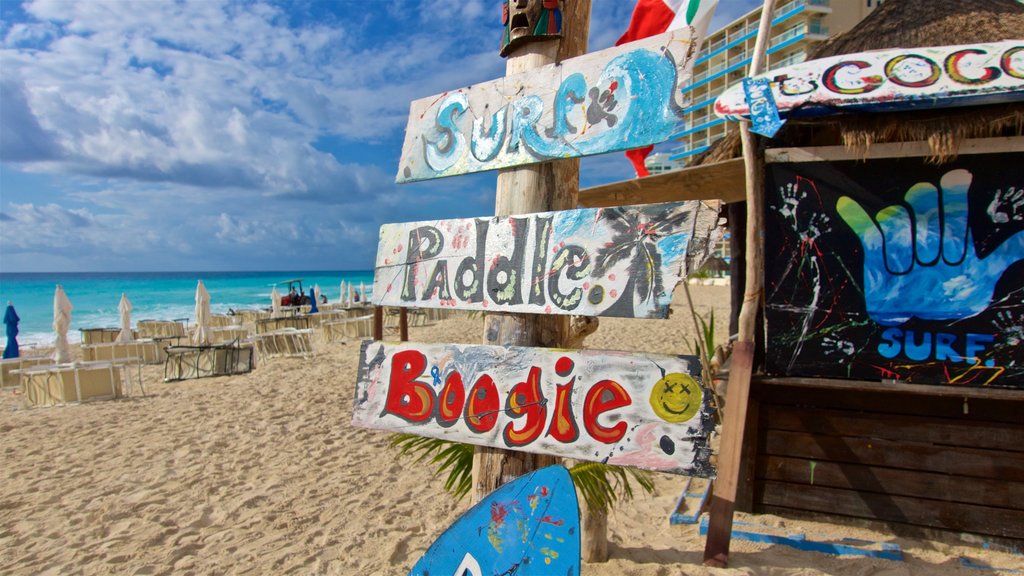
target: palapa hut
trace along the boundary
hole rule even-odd
[[[945,539],[966,534],[974,541],[1009,543],[1019,548],[1024,539],[1024,314],[1024,206],[1009,199],[1024,186],[1024,101],[894,112],[866,111],[792,120],[766,145],[765,337],[759,373],[753,379],[737,510],[884,523],[892,532]],[[888,0],[852,30],[819,46],[810,59],[884,49],[984,43],[1024,38],[1024,6],[1012,0]],[[739,139],[731,136],[719,141],[699,162],[719,162],[739,154]],[[733,248],[742,247],[743,223],[733,220]]]

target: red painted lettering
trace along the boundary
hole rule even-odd
[[[426,367],[426,356],[415,350],[407,350],[396,353],[392,359],[391,373],[384,410],[381,416],[385,414],[391,414],[410,422],[420,423],[429,419],[433,410],[434,394],[430,386],[416,380],[423,372]]]
[[[438,400],[439,404],[439,411],[437,421],[439,425],[446,428],[451,426],[460,419],[465,402],[465,393],[464,384],[461,375],[457,372],[453,371],[447,376],[445,384],[441,392]]]
[[[972,85],[983,84],[990,82],[1000,77],[1002,73],[998,67],[985,67],[983,75],[979,78],[970,78],[964,75],[960,68],[962,59],[968,55],[983,55],[987,53],[983,50],[977,49],[964,49],[951,53],[945,60],[945,68],[947,73],[951,79],[959,83]]]
[[[931,59],[915,54],[907,54],[894,57],[887,62],[884,69],[886,77],[894,83],[904,87],[921,88],[935,84],[941,76],[941,69]]]
[[[628,393],[616,382],[612,380],[602,380],[593,386],[588,392],[585,399],[583,416],[584,426],[591,437],[600,442],[608,444],[612,444],[618,441],[624,436],[628,426],[626,422],[620,421],[612,427],[605,427],[598,422],[598,417],[608,411],[630,405],[631,399]]]
[[[1004,52],[1000,60],[1000,68],[1008,75],[1020,79],[1024,79],[1024,68],[1014,66],[1015,62],[1020,63],[1023,59],[1014,57],[1019,53],[1024,51],[1024,46],[1016,46]]]
[[[466,404],[465,413],[466,422],[471,431],[478,433],[487,433],[496,425],[500,408],[500,401],[499,394],[492,378],[485,374],[479,378],[470,391]]]
[[[510,392],[506,401],[506,413],[510,418],[515,420],[525,416],[525,422],[521,429],[515,429],[514,422],[510,422],[504,427],[503,436],[506,445],[513,447],[523,446],[537,439],[543,431],[547,414],[544,398],[540,385],[541,371],[540,367],[532,367],[526,380],[515,385]]]
[[[853,67],[860,70],[871,67],[869,63],[862,61],[842,61],[828,68],[823,75],[822,81],[825,87],[831,91],[840,94],[861,94],[870,92],[881,86],[884,82],[884,78],[877,75],[871,76],[867,76],[857,79],[860,81],[851,85],[841,86],[836,77],[840,71],[844,70],[849,67]]]

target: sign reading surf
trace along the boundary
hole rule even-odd
[[[699,268],[713,247],[713,234],[717,224],[717,211],[698,201],[540,213],[510,217],[465,219],[382,225],[375,269],[374,303],[380,305],[472,309],[509,312],[631,317],[666,317],[673,287],[690,271]]]
[[[713,427],[709,393],[699,381],[699,360],[694,357],[652,355],[590,350],[571,351],[534,348],[376,342],[366,340],[362,346],[352,423],[359,426],[398,431],[474,444],[706,477],[713,475],[708,437]]]
[[[678,128],[682,107],[679,87],[688,82],[703,31],[691,26],[510,76],[412,102],[397,182],[407,182],[635,148],[667,140]],[[701,9],[713,9],[715,2],[705,2]]]

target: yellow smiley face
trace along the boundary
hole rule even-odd
[[[651,392],[650,399],[650,404],[655,414],[664,420],[671,423],[680,423],[690,420],[702,406],[703,392],[699,385],[690,375],[681,373],[667,374],[656,383]]]

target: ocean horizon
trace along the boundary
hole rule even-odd
[[[362,282],[368,293],[372,292],[373,270],[340,271],[324,270],[303,270],[298,271],[239,271],[111,272],[0,272],[0,304],[12,303],[20,319],[18,341],[20,346],[51,345],[56,335],[52,329],[54,292],[58,284],[62,285],[73,306],[69,342],[80,342],[80,329],[120,327],[120,316],[118,306],[123,292],[132,304],[132,327],[140,320],[186,320],[194,324],[195,292],[198,280],[202,280],[210,295],[213,314],[223,314],[233,310],[270,308],[270,292],[276,283],[301,278],[305,292],[318,285],[331,303],[340,300],[340,283],[344,281],[358,287]],[[0,330],[0,347],[6,346],[6,336]],[[287,287],[278,287],[279,292],[285,292]]]

